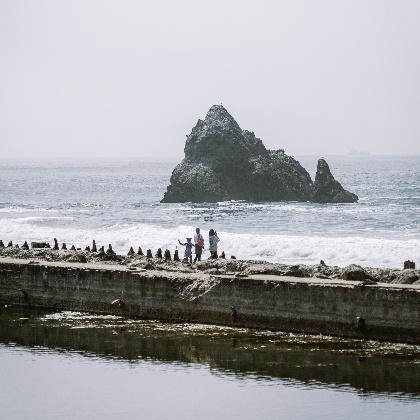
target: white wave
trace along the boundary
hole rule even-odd
[[[51,213],[56,213],[60,210],[56,209],[48,208],[35,208],[16,206],[9,206],[7,207],[1,207],[0,209],[0,213],[18,213],[39,212],[44,213],[42,212]]]
[[[228,256],[233,255],[241,259],[256,259],[274,262],[317,264],[322,258],[327,264],[343,266],[353,263],[364,265],[382,267],[401,267],[404,260],[409,259],[420,262],[420,242],[417,238],[411,239],[371,237],[354,237],[346,236],[340,237],[312,236],[308,235],[304,236],[285,234],[262,234],[238,233],[223,231],[219,231],[220,242],[219,247],[220,251],[224,250]],[[171,228],[150,224],[121,224],[99,229],[89,228],[85,229],[68,227],[37,226],[27,221],[21,222],[11,219],[0,219],[0,239],[21,243],[25,240],[30,241],[52,241],[54,237],[63,242],[81,247],[91,244],[92,239],[106,246],[111,243],[116,251],[123,254],[127,252],[130,246],[136,247],[140,246],[145,250],[149,248],[155,251],[158,247],[172,250],[183,248],[178,245],[177,239],[183,241],[194,234],[195,227],[183,225]],[[209,255],[206,248],[204,256]]]
[[[75,220],[75,218],[74,217],[66,216],[30,216],[26,217],[23,217],[11,219],[8,219],[20,224],[24,223],[25,224],[29,222],[41,222],[56,221]]]
[[[104,204],[100,203],[81,202],[74,202],[70,204],[70,207],[75,208],[107,208],[108,206]]]

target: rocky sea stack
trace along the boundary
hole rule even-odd
[[[261,140],[252,132],[241,129],[235,120],[222,105],[214,105],[209,110],[204,120],[199,120],[187,138],[184,150],[185,158],[174,170],[162,202],[214,202],[228,200],[269,201],[311,201],[323,203],[348,202],[356,202],[358,197],[344,189],[333,177],[325,160],[319,159],[315,183],[313,183],[309,173],[293,158],[285,154],[284,150],[267,150]]]

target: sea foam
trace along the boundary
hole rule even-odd
[[[420,243],[419,239],[390,238],[367,236],[326,236],[318,235],[262,234],[241,233],[223,230],[217,232],[220,238],[219,251],[224,250],[228,257],[233,255],[240,259],[251,259],[292,264],[297,263],[314,264],[323,259],[327,264],[344,266],[352,263],[371,266],[400,268],[405,259],[420,260]],[[94,238],[98,244],[107,246],[110,242],[118,253],[125,254],[131,245],[135,248],[140,246],[145,250],[149,248],[154,252],[158,248],[173,250],[181,248],[178,244],[178,239],[183,240],[194,235],[195,225],[179,225],[172,228],[151,224],[140,223],[134,224],[116,224],[100,228],[81,228],[35,225],[30,217],[19,219],[0,219],[0,239],[7,241],[11,240],[15,243],[23,243],[23,241],[52,241],[56,238],[61,242],[83,248],[91,243]],[[208,256],[207,237],[205,233],[206,246],[204,256]]]

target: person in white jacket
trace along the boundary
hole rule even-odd
[[[219,246],[217,245],[220,240],[218,236],[216,231],[212,229],[210,229],[209,234],[209,242],[210,258],[214,259],[218,258],[217,248]]]

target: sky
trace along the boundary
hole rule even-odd
[[[65,158],[182,158],[185,139],[199,118],[203,118],[211,105],[222,103],[242,128],[252,131],[271,149],[282,148],[291,155],[347,154],[352,151],[380,154],[420,154],[420,0],[280,0],[274,1],[220,0],[117,1],[95,0],[0,0],[0,159]]]

